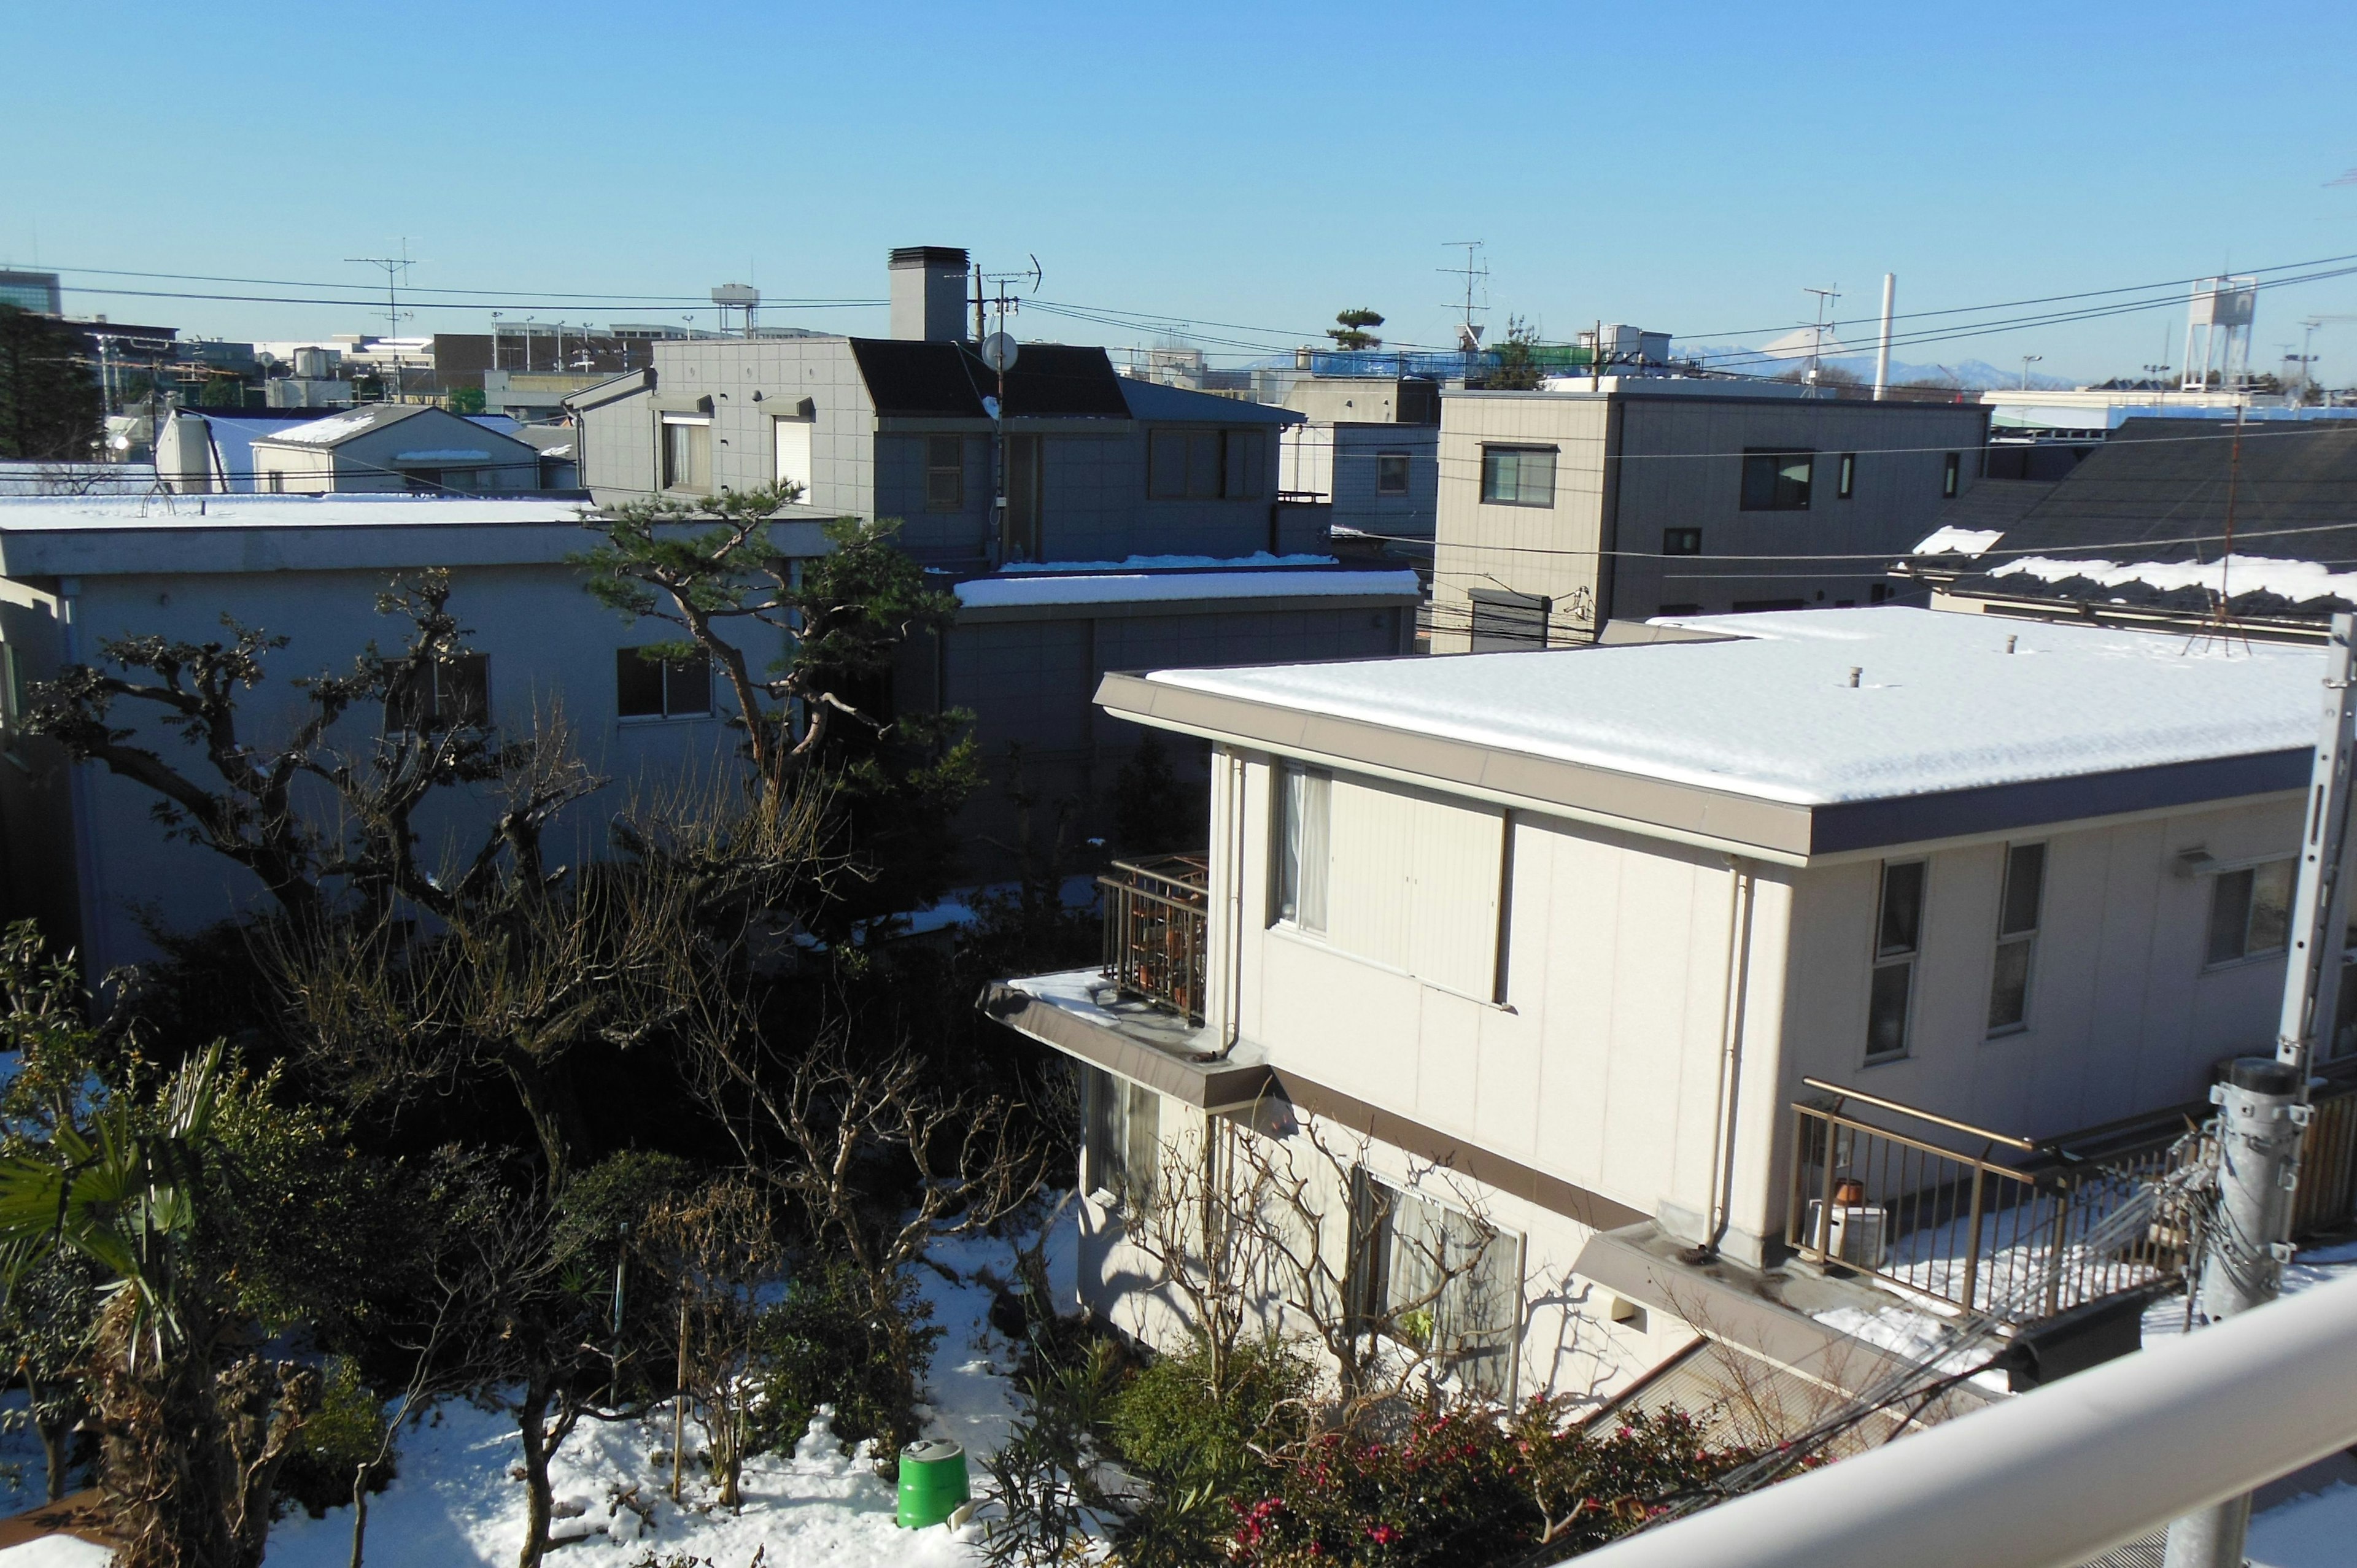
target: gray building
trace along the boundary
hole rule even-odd
[[[378,403],[363,405],[273,433],[252,442],[255,489],[267,493],[357,493],[394,491],[470,494],[530,492],[542,487],[541,454],[536,448],[479,424],[430,405]]]
[[[1438,454],[1438,535],[1431,615],[1433,652],[1587,643],[1609,618],[1872,605],[1895,596],[1887,570],[1967,495],[1980,476],[1988,411],[1981,405],[1819,399],[1796,387],[1665,377],[1603,377],[1589,388],[1533,392],[1449,392],[1444,395]]]
[[[740,338],[655,341],[651,366],[568,396],[583,484],[600,506],[658,494],[684,499],[789,481],[802,488],[792,516],[899,519],[901,544],[959,598],[958,617],[939,645],[912,650],[895,682],[894,703],[969,709],[986,758],[998,768],[1020,746],[1027,786],[1043,799],[1079,801],[1087,824],[1139,733],[1094,711],[1089,699],[1107,669],[1336,658],[1402,651],[1411,646],[1419,588],[1409,572],[1347,569],[1328,558],[1325,511],[1279,497],[1278,435],[1299,413],[1116,375],[1102,348],[1027,342],[1002,379],[971,344],[964,251],[911,246],[890,255],[891,337]],[[982,802],[971,825],[978,836],[1007,837],[994,800]]]

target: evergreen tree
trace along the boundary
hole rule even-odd
[[[103,413],[100,389],[91,371],[80,336],[65,324],[8,306],[0,306],[0,458],[43,461],[88,460],[100,435]]]

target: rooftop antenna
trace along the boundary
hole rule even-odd
[[[1437,270],[1464,278],[1464,295],[1458,334],[1459,346],[1466,358],[1465,378],[1470,381],[1478,362],[1482,328],[1474,319],[1477,311],[1485,312],[1489,306],[1488,293],[1489,268],[1479,256],[1486,242],[1480,240],[1444,242],[1444,248],[1464,247],[1467,263],[1461,268],[1442,268]],[[1481,298],[1476,303],[1477,287]]]
[[[1805,384],[1813,392],[1818,386],[1820,379],[1823,339],[1826,323],[1826,310],[1841,296],[1836,285],[1822,288],[1804,285],[1803,291],[1816,296],[1816,320],[1811,325],[1813,333],[1811,353],[1805,377]]]
[[[399,334],[399,324],[403,315],[397,305],[397,284],[401,277],[414,262],[407,256],[405,235],[401,241],[401,256],[347,258],[348,262],[377,265],[385,271],[387,277],[388,342]],[[397,349],[389,349],[393,357],[393,386],[385,401],[398,403],[403,399],[401,355]]]

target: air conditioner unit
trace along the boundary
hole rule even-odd
[[[1810,1199],[1804,1241],[1813,1248],[1817,1243],[1823,1227],[1826,1259],[1858,1269],[1879,1269],[1888,1257],[1888,1238],[1890,1218],[1889,1209],[1872,1205],[1835,1205],[1827,1221],[1824,1199]]]

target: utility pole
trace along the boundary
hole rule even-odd
[[[2205,1247],[2198,1299],[2201,1318],[2212,1324],[2272,1301],[2279,1292],[2281,1269],[2291,1254],[2289,1230],[2303,1133],[2309,1122],[2308,1072],[2321,1035],[2328,1048],[2337,1015],[2340,972],[2347,926],[2352,766],[2357,759],[2357,702],[2352,702],[2352,650],[2357,649],[2357,617],[2342,612],[2332,618],[2319,729],[2294,903],[2291,943],[2275,1058],[2245,1057],[2234,1061],[2227,1082],[2214,1087],[2220,1153],[2218,1216]],[[2251,1509],[2249,1493],[2171,1521],[2164,1568],[2241,1568]]]

